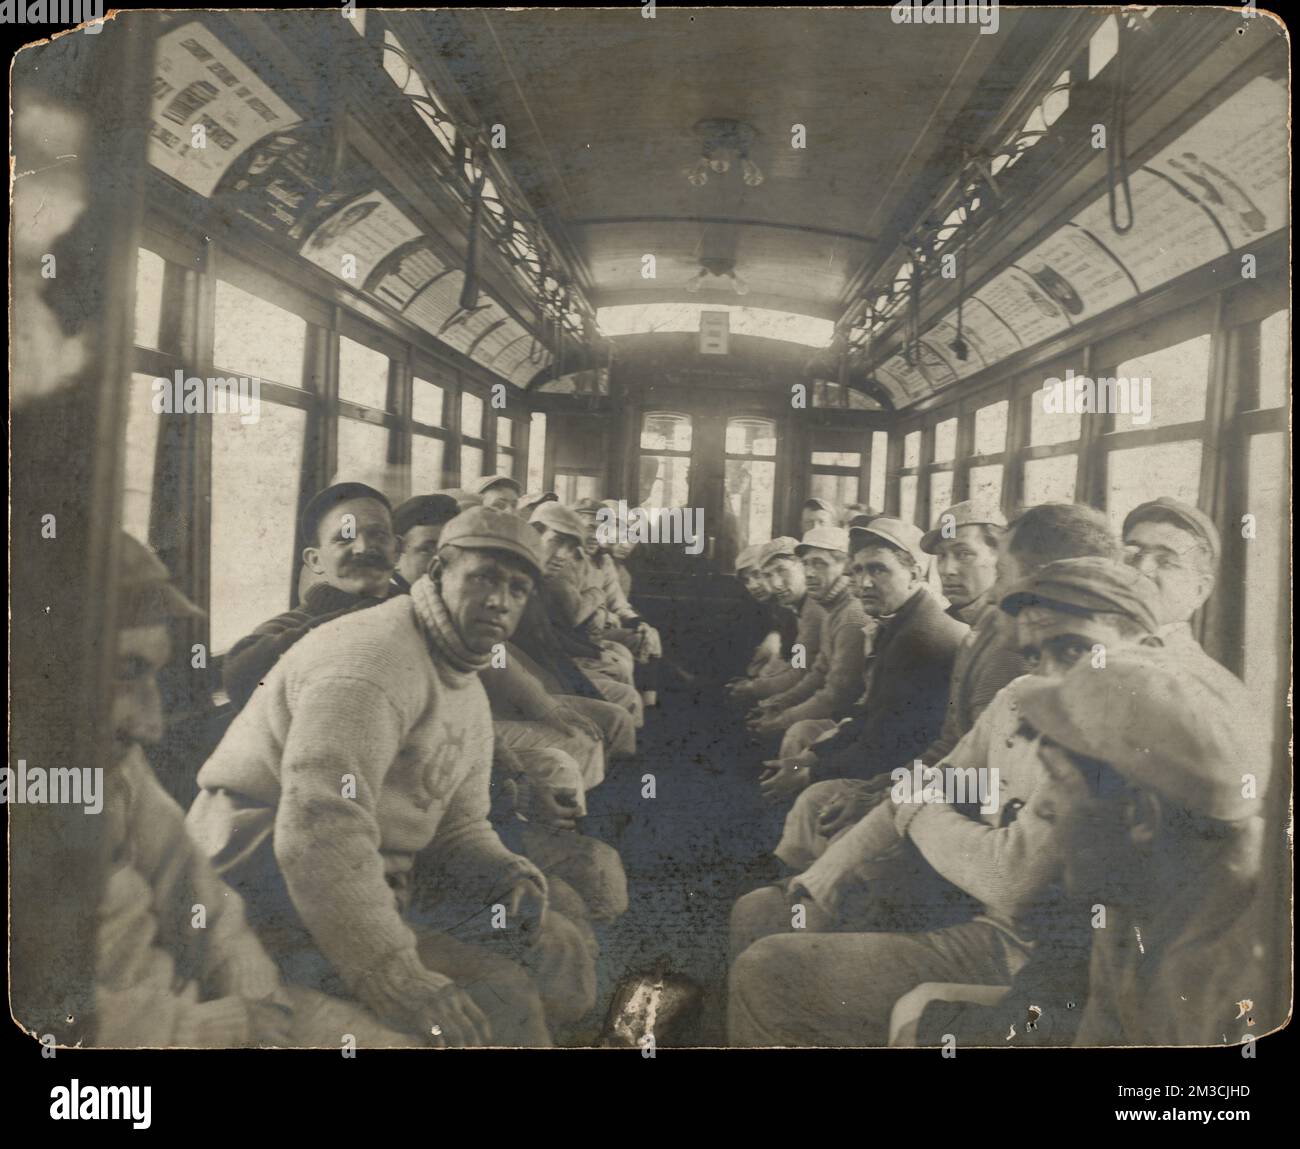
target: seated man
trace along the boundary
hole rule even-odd
[[[851,578],[847,575],[849,536],[844,528],[821,526],[809,531],[794,551],[803,565],[807,594],[822,608],[823,614],[818,653],[811,667],[791,688],[760,701],[761,718],[753,727],[761,735],[784,733],[799,721],[833,719],[848,715],[862,688],[865,656],[862,631],[867,620]]]
[[[306,542],[302,563],[316,580],[307,589],[299,606],[263,623],[227,651],[222,660],[223,685],[236,710],[244,707],[281,656],[312,629],[342,614],[379,603],[388,595],[397,551],[388,498],[365,484],[348,482],[327,487],[311,499],[301,516],[301,536]]]
[[[391,580],[390,593],[408,593],[412,584],[430,569],[437,554],[442,527],[460,512],[459,506],[451,496],[437,494],[414,497],[401,504],[393,513],[393,523],[398,542],[396,567]]]
[[[776,604],[758,565],[758,559],[766,543],[755,543],[742,549],[736,558],[735,573],[755,606],[752,625],[753,637],[746,642],[753,647],[743,678],[756,678],[768,673],[776,673],[787,666],[791,646],[796,639],[798,618],[794,613]],[[749,634],[751,625],[746,617],[744,633]],[[736,679],[728,687],[735,686]]]
[[[600,591],[600,606],[593,617],[594,637],[615,641],[627,647],[639,665],[644,665],[661,656],[662,646],[658,632],[646,622],[628,602],[619,578],[619,568],[607,550],[610,545],[617,542],[617,528],[606,530],[607,539],[602,539],[598,519],[601,512],[611,508],[592,499],[582,499],[573,508],[582,518],[586,527],[582,550],[588,567],[587,576]]]
[[[506,475],[491,475],[479,478],[469,485],[469,491],[481,497],[481,505],[488,509],[512,514],[516,512],[523,487],[513,478]]]
[[[624,707],[632,714],[637,730],[644,725],[644,705],[632,682],[631,654],[617,643],[593,640],[585,632],[583,622],[590,617],[592,596],[580,593],[572,570],[582,558],[582,543],[587,526],[575,512],[557,502],[539,504],[529,522],[538,533],[545,558],[544,579],[534,602],[530,603],[521,625],[519,645],[535,660],[550,658],[562,652],[596,688],[605,700]]]
[[[747,678],[728,685],[728,696],[737,702],[753,704],[764,698],[775,696],[798,685],[818,657],[823,627],[824,610],[808,592],[803,565],[795,556],[799,541],[786,535],[764,544],[755,562],[773,601],[780,607],[795,614],[798,620],[795,640],[791,647],[791,662],[780,671],[757,678]],[[762,716],[756,709],[750,720],[757,721]]]
[[[947,616],[924,584],[929,560],[920,547],[922,532],[913,525],[882,515],[868,527],[850,529],[851,566],[865,613],[881,621],[866,661],[866,693],[864,702],[838,729],[828,720],[795,724],[787,734],[783,757],[774,762],[764,789],[774,801],[791,802],[810,784],[831,779],[851,779],[866,784],[913,760],[939,734],[946,711],[949,681],[957,651],[968,628]],[[788,818],[786,832],[775,854],[796,869],[810,861],[798,853],[802,838]]]
[[[763,908],[755,895],[733,914],[733,946],[742,952],[732,968],[730,1027],[737,1044],[885,1044],[892,1006],[902,994],[923,982],[985,982],[1004,985],[1023,967],[1044,925],[1044,907],[1056,907],[1064,844],[1050,821],[1020,817],[1023,806],[1039,798],[1046,779],[1039,756],[1041,735],[1024,721],[1020,693],[1040,677],[1058,677],[1080,661],[1093,668],[1114,652],[1140,644],[1156,645],[1153,589],[1147,580],[1112,560],[1085,558],[1050,563],[1003,599],[1002,608],[1015,619],[1017,642],[1032,672],[1001,691],[941,767],[946,786],[939,796],[912,788],[910,768],[899,769],[890,801],[879,804],[788,886],[779,915],[772,894]],[[961,909],[962,894],[980,903],[977,915],[942,928],[926,930],[927,924]],[[808,932],[789,933],[792,903],[806,905]],[[917,897],[906,883],[918,877],[932,901]],[[930,872],[950,883],[956,897],[928,881]],[[898,927],[918,932],[821,932]]]
[[[971,987],[918,987],[930,1001],[912,1028],[899,1034],[897,1044],[938,1043],[950,1032],[963,1044],[1207,1045],[1240,1040],[1251,1030],[1238,1002],[1248,1002],[1255,1033],[1267,1033],[1287,1009],[1272,997],[1256,955],[1260,939],[1252,912],[1271,763],[1267,748],[1252,728],[1243,688],[1213,664],[1185,660],[1177,649],[1134,648],[1109,657],[1103,675],[1084,661],[1059,678],[1039,678],[1019,691],[1022,715],[1042,736],[1040,755],[1047,781],[1020,816],[1057,823],[1063,844],[1068,934],[1045,947],[1042,941],[997,1004],[973,1005]],[[1104,928],[1098,928],[1097,905],[1105,908]]]
[[[245,898],[251,921],[289,981],[356,998],[388,1026],[418,1036],[451,1022],[468,1045],[491,1039],[503,1044],[548,1044],[549,1036],[539,1003],[517,963],[483,947],[495,943],[534,972],[552,1020],[571,1021],[591,1007],[595,976],[586,942],[570,922],[547,908],[546,880],[528,860],[507,850],[487,821],[493,740],[490,711],[478,673],[489,664],[494,646],[509,639],[542,568],[533,533],[514,517],[477,508],[446,524],[438,564],[405,595],[335,620],[306,637],[281,659],[199,773],[200,793],[189,813],[189,827],[223,876]],[[445,931],[454,926],[471,930],[480,944],[465,943]]]
[[[1165,496],[1135,507],[1124,519],[1122,535],[1127,561],[1154,581],[1159,591],[1160,636],[1167,647],[1179,650],[1186,658],[1208,659],[1192,633],[1191,620],[1214,591],[1221,538],[1212,520],[1197,508]]]
[[[123,534],[118,580],[117,670],[112,711],[114,759],[105,771],[106,877],[95,930],[95,1043],[105,1046],[206,1047],[336,1044],[344,1032],[368,1046],[419,1045],[424,1042],[381,1026],[353,1004],[282,986],[275,966],[247,924],[241,899],[225,886],[185,830],[184,812],[164,791],[145,757],[143,746],[158,742],[163,732],[163,714],[156,676],[169,659],[171,621],[201,615],[171,582],[165,566],[136,539]],[[200,906],[204,916],[202,929],[193,928]]]
[[[954,661],[947,711],[940,734],[921,755],[923,765],[937,764],[953,750],[986,706],[1006,684],[1027,671],[1002,612],[997,609],[998,587],[1004,593],[1048,563],[1065,558],[1092,556],[1119,559],[1120,551],[1103,514],[1081,504],[1045,504],[1027,509],[1002,538],[995,554],[988,554],[1002,516],[997,509],[964,502],[941,514],[939,528],[922,538],[922,549],[938,552],[945,595],[973,629],[966,635]],[[828,842],[867,813],[885,794],[882,787],[862,787],[839,780],[810,785],[800,796],[788,821],[782,855],[801,868],[823,852]],[[950,525],[951,537],[944,538],[944,523]]]

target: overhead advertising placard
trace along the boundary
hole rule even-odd
[[[368,280],[372,271],[390,254],[422,234],[421,229],[401,212],[382,192],[374,191],[357,197],[328,218],[309,235],[300,250],[302,256],[336,277],[354,282],[359,287]]]
[[[152,113],[148,153],[151,164],[204,197],[210,197],[224,174],[254,143],[271,133],[281,133],[303,122],[300,116],[202,24],[194,21],[159,37],[153,83]]]

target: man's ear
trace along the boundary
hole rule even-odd
[[[320,559],[320,549],[315,546],[304,548],[302,555],[303,563],[315,574],[322,575],[326,573],[323,565]]]
[[[1216,583],[1216,575],[1212,572],[1207,571],[1201,574],[1198,586],[1199,600],[1197,609],[1203,606],[1213,594]]]
[[[1148,846],[1158,838],[1162,819],[1162,806],[1160,797],[1146,790],[1134,790],[1126,804],[1125,811],[1125,826],[1130,839],[1135,845]]]

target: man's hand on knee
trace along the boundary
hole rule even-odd
[[[415,1032],[432,1045],[439,1048],[451,1046],[479,1046],[489,1044],[492,1037],[491,1027],[489,1021],[466,991],[444,976],[431,972],[429,984],[412,1004],[416,1022]]]

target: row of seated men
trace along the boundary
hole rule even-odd
[[[778,538],[741,552],[736,573],[770,616],[746,675],[727,686],[759,744],[753,785],[782,819],[772,883],[742,896],[730,915],[729,1041],[748,1046],[1221,1044],[1267,1031],[1288,1009],[1261,980],[1262,947],[1252,898],[1259,883],[1271,753],[1244,685],[1198,646],[1190,621],[1214,591],[1221,540],[1211,520],[1197,508],[1162,496],[1129,512],[1117,539],[1100,512],[1075,503],[1032,506],[1009,523],[996,506],[965,501],[944,511],[931,531],[865,509],[845,519],[819,499],[806,505],[802,539]]]
[[[552,494],[523,498],[515,480],[491,475],[471,489],[417,497],[393,509],[382,493],[361,483],[336,483],[313,498],[301,516],[305,589],[299,608],[277,616],[231,648],[223,662],[224,683],[237,714],[198,774],[199,793],[186,816],[156,781],[143,750],[162,735],[164,717],[155,676],[170,658],[169,624],[198,614],[151,551],[126,535],[122,540],[113,768],[106,783],[112,861],[97,932],[97,1043],[118,1046],[550,1045],[595,1005],[596,926],[626,910],[626,885],[616,849],[576,830],[591,795],[620,761],[633,757],[646,703],[636,678],[660,653],[659,635],[627,604],[626,548],[605,554],[596,535],[597,503],[562,506]],[[194,928],[196,904],[205,907],[203,929]]]

